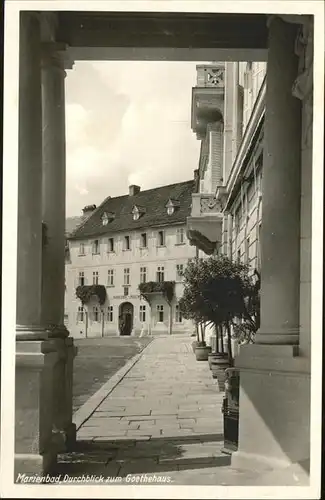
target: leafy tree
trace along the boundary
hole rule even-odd
[[[214,325],[218,342],[219,337],[222,333],[222,328],[226,328],[228,345],[229,361],[232,362],[231,341],[231,326],[236,324],[234,320],[239,319],[248,325],[251,329],[256,331],[259,320],[259,303],[256,297],[257,286],[249,272],[248,266],[239,262],[234,262],[225,256],[213,256],[206,259],[191,259],[183,273],[184,281],[184,289],[183,296],[180,302],[180,308],[184,317],[193,320],[199,325],[206,324]]]

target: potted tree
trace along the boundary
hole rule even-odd
[[[195,323],[195,332],[196,340],[194,340],[191,344],[193,352],[195,353],[195,349],[198,344],[200,340],[199,339],[199,327],[198,323]]]
[[[232,339],[232,328],[235,318],[240,318],[253,324],[251,312],[254,292],[254,284],[247,265],[237,262],[232,262],[227,256],[213,256],[207,259],[194,259],[189,262],[183,274],[184,278],[184,291],[182,300],[180,304],[184,317],[194,320],[199,323],[210,324],[214,325],[216,338],[215,345],[215,352],[210,354],[210,363],[213,375],[219,379],[222,388],[225,380],[224,370],[233,366]],[[225,332],[227,341],[227,352],[224,352],[223,339],[223,332]]]
[[[195,322],[197,334],[197,340],[192,343],[192,347],[194,351],[197,361],[208,361],[208,355],[211,351],[211,347],[206,344],[205,337],[206,320],[201,313],[200,306],[200,296],[196,293],[195,289],[188,286],[184,288],[183,295],[179,302],[179,306],[184,318],[193,320]],[[202,307],[205,305],[201,303]]]

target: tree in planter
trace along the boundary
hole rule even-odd
[[[237,339],[241,344],[254,343],[255,335],[260,326],[260,289],[261,279],[260,274],[255,268],[253,275],[253,279],[256,282],[252,285],[250,293],[246,298],[245,303],[247,310],[247,314],[244,320],[238,319],[241,320],[239,323],[235,322],[233,324],[233,337]]]
[[[197,337],[198,345],[202,346],[206,345],[205,342],[205,330],[206,320],[204,314],[202,314],[202,311],[205,306],[200,295],[196,293],[195,289],[190,287],[185,287],[184,290],[183,295],[179,302],[179,306],[181,311],[184,318],[192,320],[196,324]]]
[[[217,346],[220,337],[222,327],[226,329],[227,335],[229,364],[233,365],[233,359],[231,345],[231,327],[234,323],[234,318],[240,318],[250,324],[255,323],[252,314],[252,298],[254,294],[254,281],[249,275],[249,267],[239,262],[233,262],[225,256],[214,256],[207,259],[194,259],[190,261],[183,273],[184,281],[184,292],[180,303],[180,307],[185,318],[193,320],[200,324],[212,324],[215,328],[217,339]]]

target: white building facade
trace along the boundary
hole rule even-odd
[[[263,130],[266,62],[226,62],[197,66],[197,85],[193,90],[192,115],[192,127],[201,143],[201,148],[198,172],[198,192],[193,195],[193,208],[188,222],[189,236],[198,247],[200,256],[221,252],[232,258],[247,263],[252,270],[260,270],[260,242],[262,211]],[[251,149],[249,159],[243,162],[249,146]]]
[[[139,186],[129,186],[129,196],[106,199],[69,237],[69,252],[66,263],[65,323],[74,338],[99,337],[121,335],[146,335],[184,333],[193,333],[193,322],[183,319],[177,304],[182,295],[183,289],[181,272],[185,269],[189,258],[195,257],[195,248],[191,246],[186,236],[186,218],[189,213],[194,182],[187,182],[141,192]],[[138,289],[140,283],[162,283],[171,282],[175,292],[170,302],[161,291],[152,291],[144,298]],[[103,286],[106,292],[105,302],[101,304],[95,292],[84,305],[76,293],[77,287],[88,287],[92,285]]]

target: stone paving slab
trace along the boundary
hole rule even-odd
[[[197,362],[190,346],[192,339],[181,336],[157,337],[141,354],[133,365],[106,396],[91,415],[78,430],[79,445],[82,449],[81,460],[71,459],[69,464],[65,463],[72,474],[91,471],[97,474],[125,476],[140,473],[169,475],[174,484],[240,484],[239,480],[245,481],[243,471],[233,470],[229,464],[229,456],[222,454],[223,438],[223,419],[221,411],[223,396],[211,374],[207,362]]]
[[[163,337],[156,339],[149,345],[126,375],[97,408],[93,414],[80,430],[79,437],[90,436],[90,429],[94,429],[94,435],[98,437],[98,432],[105,436],[115,434],[115,430],[119,428],[123,437],[125,429],[140,436],[146,436],[161,435],[173,437],[191,432],[211,434],[214,429],[219,431],[222,421],[221,407],[223,395],[219,393],[218,388],[205,362],[197,363],[189,345],[190,339]],[[135,419],[143,422],[134,424]]]

